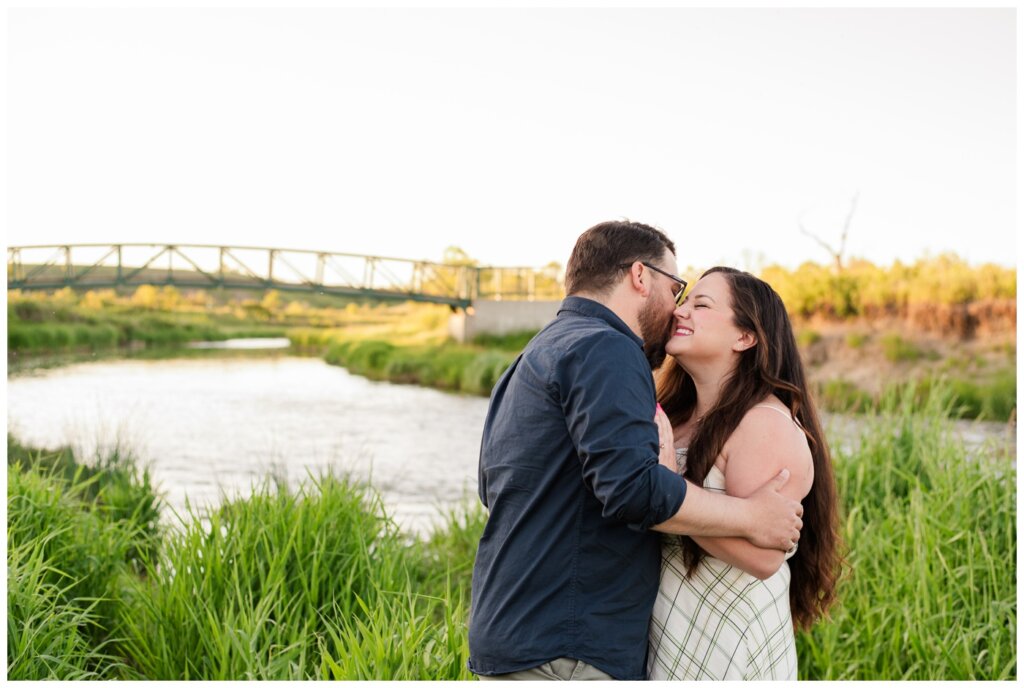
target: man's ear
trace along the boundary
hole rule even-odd
[[[649,277],[646,279],[642,276],[643,268],[639,262],[634,262],[629,269],[629,275],[631,286],[645,297],[649,296],[651,289],[649,282]]]
[[[753,332],[743,330],[731,349],[737,352],[742,352],[757,345],[757,338]]]

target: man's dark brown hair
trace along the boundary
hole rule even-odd
[[[627,221],[612,221],[598,224],[585,231],[578,239],[567,264],[565,279],[566,295],[572,295],[579,292],[604,293],[614,285],[623,275],[624,266],[640,261],[656,264],[663,258],[666,248],[675,256],[675,245],[662,231],[644,224]]]

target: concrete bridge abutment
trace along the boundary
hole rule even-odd
[[[474,300],[468,309],[458,311],[451,316],[449,322],[449,331],[452,338],[461,343],[469,342],[475,337],[481,334],[503,335],[528,330],[539,330],[555,317],[562,301],[560,300],[527,301]]]

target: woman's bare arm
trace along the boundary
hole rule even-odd
[[[749,411],[727,442],[723,452],[725,464],[726,494],[737,497],[745,497],[753,493],[767,480],[784,468],[790,471],[791,477],[779,493],[799,502],[809,492],[813,477],[813,464],[805,436],[790,420],[773,410],[755,407]],[[760,547],[743,538],[694,536],[694,540],[711,555],[762,579],[769,577],[778,571],[785,558],[785,552]]]

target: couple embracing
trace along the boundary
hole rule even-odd
[[[795,627],[809,627],[833,603],[839,565],[836,492],[827,446],[810,396],[789,320],[780,298],[764,281],[730,268],[711,268],[689,292],[678,276],[674,244],[660,230],[633,222],[607,222],[581,234],[566,267],[566,297],[557,316],[528,345],[494,388],[483,432],[478,492],[489,513],[473,572],[469,668],[482,679],[796,679]]]

